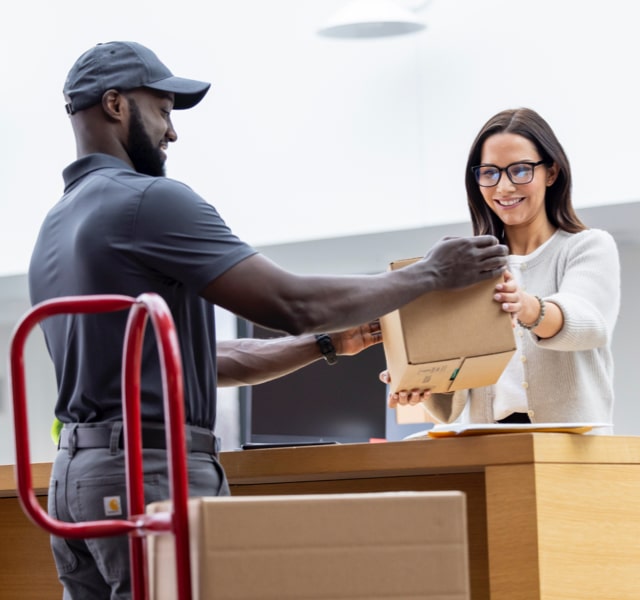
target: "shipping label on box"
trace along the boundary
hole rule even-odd
[[[437,393],[448,392],[490,385],[497,381],[515,352],[516,346],[511,318],[493,298],[496,284],[504,278],[500,276],[462,289],[430,292],[380,319],[386,360],[391,378],[390,391],[428,389]],[[392,262],[390,270],[402,268],[420,259],[413,258]]]

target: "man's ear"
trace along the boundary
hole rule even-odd
[[[120,121],[128,117],[128,103],[125,97],[117,89],[110,89],[105,91],[102,97],[102,107],[107,117],[116,121]]]

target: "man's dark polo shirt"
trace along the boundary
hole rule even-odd
[[[216,383],[215,328],[213,306],[198,296],[207,284],[241,261],[255,253],[253,249],[233,235],[215,209],[187,186],[174,180],[139,174],[123,161],[109,155],[93,154],[74,162],[63,173],[65,185],[64,195],[48,214],[41,228],[32,256],[29,271],[31,303],[62,296],[101,294],[122,294],[135,297],[146,292],[154,292],[163,297],[172,312],[180,343],[184,373],[187,423],[214,429],[216,409]],[[94,315],[55,316],[42,323],[48,348],[54,362],[59,390],[55,414],[62,422],[85,422],[122,420],[121,363],[127,311]],[[152,327],[148,326],[143,352],[142,383],[142,416],[145,421],[163,421],[162,390],[159,365]]]

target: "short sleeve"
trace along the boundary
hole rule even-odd
[[[133,238],[133,250],[138,258],[150,267],[198,291],[227,270],[256,251],[233,234],[215,208],[187,186],[172,179],[158,179],[146,189],[141,199],[136,217]]]

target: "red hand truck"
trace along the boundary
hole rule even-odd
[[[67,538],[105,537],[125,534],[129,536],[132,600],[148,600],[149,594],[146,555],[146,535],[171,531],[175,539],[178,600],[190,600],[192,596],[189,547],[189,532],[187,508],[188,492],[182,369],[177,334],[171,314],[164,300],[156,294],[148,293],[135,298],[119,295],[70,296],[46,301],[36,305],[17,324],[12,336],[10,348],[10,371],[14,418],[17,492],[22,509],[35,524],[54,535]],[[52,518],[39,504],[33,489],[29,445],[24,358],[24,348],[30,331],[45,318],[61,314],[81,314],[120,311],[129,309],[129,313],[123,347],[122,372],[123,417],[128,513],[127,519],[68,523]],[[141,434],[140,377],[142,343],[148,318],[152,323],[158,344],[162,378],[169,474],[171,512],[145,515]]]

